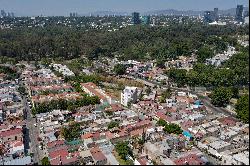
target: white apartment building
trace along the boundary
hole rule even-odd
[[[121,104],[125,106],[129,106],[128,105],[129,102],[134,103],[137,99],[137,95],[138,91],[137,87],[130,87],[126,86],[125,88],[121,93]]]

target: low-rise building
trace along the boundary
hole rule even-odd
[[[137,87],[130,87],[126,86],[125,88],[121,93],[121,104],[125,106],[128,106],[129,103],[133,103],[136,102],[137,98],[137,95],[138,91]]]
[[[96,165],[106,165],[107,163],[107,159],[100,149],[97,147],[90,149],[90,151],[93,157],[95,164]]]
[[[108,102],[110,104],[112,104],[112,98],[108,95],[101,89],[96,86],[97,85],[91,82],[87,82],[89,83],[81,83],[81,86],[84,91],[91,96],[98,96],[101,102],[101,103]]]

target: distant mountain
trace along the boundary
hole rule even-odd
[[[119,16],[123,16],[130,15],[130,13],[124,12],[120,12],[106,11],[98,11],[94,12],[83,14],[83,16],[91,16],[89,15],[96,16],[109,16],[107,15],[113,16],[111,15]]]
[[[204,13],[204,11],[199,11],[189,10],[185,11],[172,9],[168,9],[164,10],[159,10],[144,12],[141,13],[141,15],[183,15],[194,16],[203,15]],[[81,15],[86,16],[91,16],[89,15],[96,16],[109,16],[113,15],[120,16],[124,16],[131,15],[131,13],[126,12],[122,12],[104,11],[96,11],[98,12],[94,12],[83,14]],[[227,15],[234,16],[236,12],[236,8],[230,8],[232,9],[220,10],[218,11],[220,15]],[[244,11],[245,10],[249,11],[248,7],[244,7]]]
[[[232,9],[223,10],[219,10],[219,14],[223,15],[227,15],[234,16],[236,12],[236,8],[230,8]],[[244,11],[249,11],[249,8],[248,7],[244,7]]]
[[[198,15],[203,13],[203,11],[195,11],[191,10],[185,11],[181,11],[173,9],[169,9],[165,10],[161,10],[151,11],[143,13],[141,14],[146,15],[193,15],[198,16]]]
[[[172,9],[169,9],[165,10],[160,10],[145,12],[141,14],[144,15],[183,15],[194,16],[203,15],[204,13],[204,11],[192,11],[194,10],[181,11]],[[236,8],[230,8],[232,9],[223,10],[219,10],[218,13],[222,15],[229,15],[234,16],[236,12]],[[244,11],[245,10],[249,11],[248,7],[244,7]]]
[[[145,12],[141,12],[141,15],[183,15],[194,16],[203,15],[204,13],[204,11],[200,11],[188,10],[187,11],[171,9],[168,9],[164,10],[158,10]],[[96,16],[114,16],[112,15],[119,16],[131,16],[132,12],[123,12],[105,11],[95,11],[97,12],[93,12],[82,14],[78,14],[81,16],[91,16],[89,15]],[[227,15],[234,16],[236,12],[236,8],[230,8],[232,9],[221,10],[217,11],[222,15]],[[30,16],[32,15],[27,15],[23,13],[15,13],[16,16]],[[248,7],[244,7],[244,10],[249,11],[249,9]]]

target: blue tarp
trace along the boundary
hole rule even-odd
[[[199,100],[197,100],[193,103],[195,103],[195,105],[201,105],[201,101]]]
[[[192,136],[190,132],[186,131],[185,130],[182,134],[186,137],[191,138]]]

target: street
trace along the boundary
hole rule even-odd
[[[202,101],[204,105],[212,111],[216,113],[221,113],[228,116],[233,118],[237,120],[235,114],[233,114],[224,108],[220,107],[216,107],[213,105],[212,105],[210,100],[209,97],[205,96],[203,96],[194,91],[189,90],[181,88],[174,87],[163,85],[157,82],[151,81],[144,79],[138,78],[134,78],[135,80],[146,83],[147,84],[152,84],[160,86],[165,88],[169,88],[173,90],[177,90],[187,92],[189,92],[198,96],[201,101]]]
[[[37,139],[38,135],[39,135],[39,131],[38,130],[34,125],[36,123],[35,118],[32,118],[31,110],[28,103],[26,96],[24,96],[23,99],[24,104],[25,108],[24,119],[25,117],[26,123],[25,140],[25,144],[26,148],[29,148],[29,153],[33,153],[33,163],[37,163],[39,164],[41,159],[38,157],[40,157],[39,152],[39,148],[38,150],[39,143]]]

